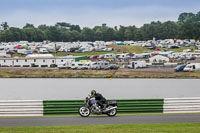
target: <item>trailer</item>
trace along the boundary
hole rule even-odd
[[[145,68],[147,66],[145,61],[132,61],[128,66],[128,68],[132,69]]]

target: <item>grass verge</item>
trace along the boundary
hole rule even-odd
[[[70,133],[94,133],[139,133],[181,133],[185,132],[192,133],[196,133],[200,131],[200,123],[184,123],[180,124],[135,124],[115,125],[97,125],[77,126],[67,126],[39,127],[14,127],[0,128],[0,133],[16,133],[14,132],[21,133],[65,133],[65,132]]]
[[[20,69],[11,68],[13,69],[2,69],[4,68],[0,69],[0,78],[111,78],[109,77],[116,78],[200,78],[200,72],[187,72],[189,73],[182,72],[178,73],[172,72],[167,72],[163,73],[162,71],[160,72],[140,71],[136,71],[126,70],[128,71],[120,70],[117,71],[113,70],[80,70],[56,69],[24,69],[26,68]]]
[[[94,55],[98,56],[99,55],[112,53],[119,54],[121,54],[121,52],[109,51],[107,51],[103,52],[105,51],[100,52],[96,52],[92,51],[93,52],[83,52],[79,53],[71,52],[68,54],[75,56],[89,56]]]

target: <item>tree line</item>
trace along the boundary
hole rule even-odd
[[[23,28],[9,27],[8,22],[3,22],[0,26],[0,42],[8,42],[19,41],[24,40],[32,42],[32,41],[39,42],[44,40],[57,41],[71,42],[76,41],[98,41],[96,40],[109,41],[115,40],[118,41],[130,41],[128,40],[141,41],[152,40],[153,38],[160,39],[172,39],[176,38],[183,39],[200,39],[200,11],[196,14],[192,13],[184,13],[180,14],[177,22],[172,21],[160,22],[161,21],[154,22],[154,21],[149,24],[145,24],[139,28],[134,25],[130,26],[108,27],[105,23],[100,26],[96,26],[92,28],[85,27],[81,29],[79,25],[73,25],[69,23],[63,22],[59,22],[54,25],[55,26],[40,25],[36,27],[32,24],[27,23]]]

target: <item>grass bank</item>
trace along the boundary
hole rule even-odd
[[[107,51],[103,52],[89,52],[77,53],[71,52],[68,54],[75,56],[85,56],[98,55],[111,53],[120,54],[124,52],[125,53],[136,53],[138,54],[143,53],[147,53],[155,51],[156,50],[151,50],[144,47],[136,46],[132,46],[126,45],[122,46],[116,45],[111,45],[107,47],[112,48],[114,48],[115,51],[105,52]],[[172,49],[167,49],[170,51],[179,52],[183,52],[183,50],[188,49],[193,49],[193,50],[196,48],[192,47],[182,47],[178,48]],[[161,50],[164,50],[162,47]],[[118,51],[120,52],[117,52]]]
[[[148,49],[144,47],[137,46],[123,45],[124,46],[118,45],[111,45],[107,47],[112,48],[114,48],[115,51],[118,51],[126,53],[138,53],[136,54],[147,52],[152,52],[153,50]]]
[[[60,69],[62,70],[56,69],[37,69],[27,68],[29,69],[21,68],[11,68],[7,69],[5,68],[1,68],[0,71],[0,78],[111,78],[109,77],[116,78],[200,78],[200,72],[187,72],[189,73],[182,72],[178,73],[172,72],[161,72],[163,71],[157,72],[145,71],[119,70],[118,71],[112,70],[74,70]]]
[[[96,55],[96,56],[104,54],[113,53],[117,54],[121,54],[122,52],[111,51],[107,51],[97,52],[93,51],[91,52],[83,52],[79,53],[71,52],[68,54],[75,56],[87,56]]]
[[[138,124],[118,125],[100,125],[76,126],[65,126],[45,127],[16,127],[0,128],[0,133],[16,133],[14,132],[21,133],[65,133],[65,132],[72,133],[95,133],[93,132],[98,133],[175,133],[173,132],[180,133],[186,132],[191,133],[196,133],[200,131],[200,123],[185,123],[183,124]]]

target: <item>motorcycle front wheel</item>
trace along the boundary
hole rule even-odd
[[[88,117],[89,116],[91,112],[89,108],[84,106],[83,106],[79,108],[79,113],[81,117]]]

